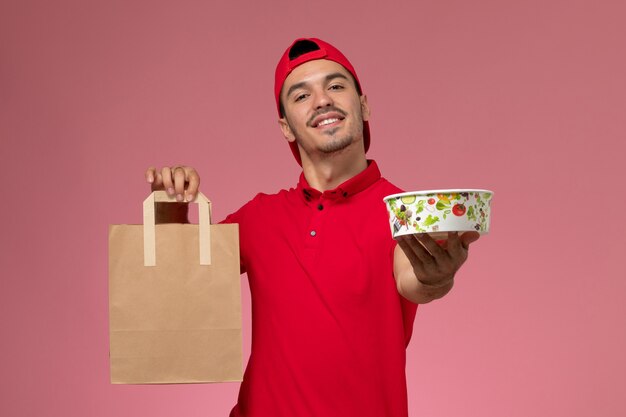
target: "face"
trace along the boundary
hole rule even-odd
[[[285,115],[279,121],[283,134],[290,142],[297,141],[301,151],[309,156],[331,154],[351,147],[363,149],[363,122],[369,119],[369,110],[365,96],[359,96],[354,80],[349,72],[342,66],[334,61],[322,60],[314,60],[301,65],[291,72],[285,81],[281,95]]]

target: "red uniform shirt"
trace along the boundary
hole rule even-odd
[[[231,417],[404,417],[408,415],[405,369],[406,346],[409,340],[417,306],[398,295],[393,274],[393,252],[395,243],[391,236],[383,197],[401,191],[382,177],[375,162],[370,161],[367,169],[334,189],[322,193],[310,187],[302,174],[297,187],[272,195],[260,194],[224,221],[240,223],[241,266],[248,274],[252,303],[252,350],[240,391],[238,403],[231,412]]]

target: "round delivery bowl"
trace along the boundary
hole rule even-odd
[[[491,214],[490,206],[493,195],[492,191],[481,189],[448,189],[444,190],[432,190],[408,192],[386,196],[383,200],[385,201],[389,215],[389,222],[393,238],[403,235],[421,233],[427,233],[436,239],[447,239],[447,232],[457,232],[476,231],[482,234],[488,234]]]

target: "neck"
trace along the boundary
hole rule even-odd
[[[359,155],[339,154],[335,154],[313,161],[302,153],[302,163],[304,175],[309,185],[314,188],[322,192],[333,189],[361,172],[367,168],[367,160],[363,151]]]

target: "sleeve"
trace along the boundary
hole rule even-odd
[[[239,235],[240,257],[240,273],[242,274],[246,272],[246,263],[245,259],[247,259],[246,242],[246,213],[249,212],[248,206],[250,206],[254,201],[250,201],[236,211],[226,216],[227,217],[218,223],[221,224],[239,224]]]
[[[254,234],[253,230],[255,226],[256,216],[252,215],[252,214],[257,212],[263,194],[259,192],[253,199],[249,201],[236,211],[226,216],[227,217],[218,223],[223,224],[233,224],[235,223],[239,225],[240,264],[240,270],[242,274],[246,272],[248,263],[251,255],[250,250],[251,244],[251,240]]]
[[[408,300],[400,295],[402,306],[403,319],[405,338],[405,346],[408,346],[412,336],[414,324],[415,319],[418,305]]]
[[[398,293],[401,305],[403,322],[405,339],[405,346],[408,346],[412,336],[414,324],[415,319],[418,305],[408,300]],[[391,253],[392,270],[393,268],[393,261],[394,253],[397,243],[393,238],[392,241],[390,255]],[[392,272],[393,275],[393,269]]]
[[[235,223],[240,224],[243,217],[242,213],[242,209],[246,206],[242,207],[238,210],[230,214],[224,219],[219,222],[219,224],[231,224]]]

